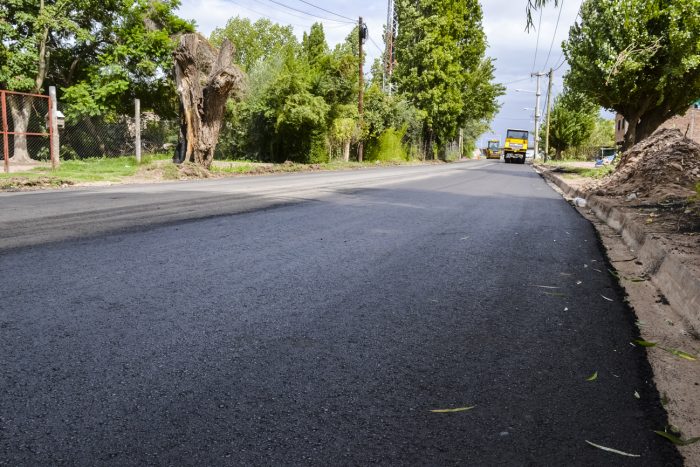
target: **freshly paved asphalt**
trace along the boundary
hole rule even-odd
[[[629,344],[637,335],[632,314],[609,273],[593,228],[527,166],[479,162],[416,170],[404,181],[380,182],[324,184],[323,194],[252,206],[246,212],[198,220],[178,221],[152,213],[151,226],[122,222],[127,208],[101,206],[99,225],[90,234],[61,223],[72,234],[36,237],[33,244],[6,243],[0,257],[3,281],[0,287],[0,465],[276,465],[280,464],[581,465],[682,465],[674,446],[653,433],[667,423],[643,349]],[[113,197],[116,189],[0,196],[3,205],[54,203],[51,212],[63,213],[61,199]],[[294,176],[183,184],[190,195],[200,186],[280,183]],[[642,456],[632,459],[590,447],[585,440]],[[25,227],[18,217],[6,232],[30,231],[31,214],[26,214]],[[161,198],[150,196],[150,206],[176,196],[177,185],[168,186]],[[432,413],[431,409],[475,407],[459,413]],[[49,227],[51,221],[37,209],[36,222]],[[338,175],[314,174],[315,184]],[[585,381],[597,370],[596,381]]]

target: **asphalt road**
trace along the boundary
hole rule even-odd
[[[282,464],[345,465],[682,465],[675,447],[651,431],[664,428],[665,417],[643,349],[629,344],[637,335],[632,314],[613,280],[592,227],[527,166],[479,162],[446,166],[243,179],[182,184],[3,195],[0,307],[0,465],[278,465]],[[641,456],[633,459],[591,447],[585,440]],[[167,204],[169,200],[191,213],[178,219]],[[435,414],[430,410],[471,406],[471,411]],[[32,225],[45,230],[31,237]]]

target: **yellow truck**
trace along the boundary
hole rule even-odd
[[[500,159],[502,153],[500,147],[500,140],[488,140],[487,147],[485,152],[487,159]]]
[[[512,129],[508,129],[507,132],[503,151],[504,153],[504,159],[505,163],[517,163],[524,164],[526,159],[526,155],[528,147],[528,140],[529,134],[527,130]]]

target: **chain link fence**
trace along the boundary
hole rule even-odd
[[[120,116],[115,118],[95,117],[87,117],[76,119],[66,119],[65,128],[60,131],[60,156],[62,160],[67,160],[108,157],[130,156],[135,154],[136,129],[135,118],[128,116]],[[177,142],[179,129],[177,121],[162,119],[154,114],[146,112],[141,115],[141,144],[142,152],[146,154],[157,154],[172,153]]]

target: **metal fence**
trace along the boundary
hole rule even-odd
[[[55,145],[51,144],[55,136],[54,131],[55,125],[50,125],[50,118],[56,118],[50,96],[0,90],[0,135],[2,140],[4,171],[9,172],[10,164],[25,165],[40,160],[56,162]]]
[[[142,152],[148,154],[173,153],[178,140],[179,124],[177,120],[164,119],[151,112],[140,112],[137,100],[135,104],[139,115],[116,115],[83,117],[63,116],[61,103],[49,96],[0,90],[0,143],[2,147],[5,172],[20,169],[49,162],[56,168],[60,160],[67,160],[138,155]],[[51,96],[56,91],[51,87]],[[137,151],[137,144],[141,151]]]
[[[66,118],[65,126],[60,132],[60,156],[62,160],[82,159],[100,157],[113,157],[135,155],[138,134],[136,119],[130,116],[104,117],[99,116],[74,119]],[[141,148],[144,153],[169,153],[174,151],[178,135],[178,121],[161,119],[157,115],[149,113],[142,113],[140,121],[140,130]]]

